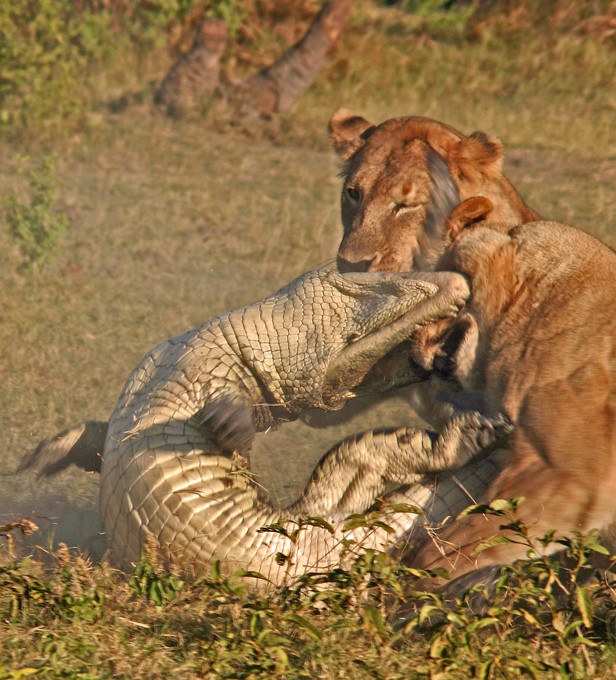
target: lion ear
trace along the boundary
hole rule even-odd
[[[446,231],[449,237],[452,241],[456,239],[460,232],[465,228],[479,221],[484,220],[491,211],[493,207],[492,203],[488,198],[481,196],[474,196],[462,202],[456,206],[447,220]]]
[[[501,172],[504,153],[504,145],[498,138],[492,137],[482,132],[476,131],[469,136],[460,140],[452,154],[460,167],[464,172],[464,167],[481,167],[484,172],[490,170],[494,172]]]
[[[342,108],[335,112],[330,119],[328,127],[331,145],[339,156],[346,161],[359,149],[364,145],[371,131],[375,130],[375,126],[364,118],[353,113],[349,109]]]

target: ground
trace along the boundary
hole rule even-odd
[[[96,514],[97,479],[72,470],[47,483],[34,480],[32,475],[10,476],[19,458],[43,438],[82,418],[108,418],[126,376],[143,354],[157,342],[196,325],[218,313],[263,297],[305,270],[333,261],[339,236],[337,164],[331,151],[289,143],[283,146],[236,132],[205,131],[199,123],[172,124],[154,114],[137,110],[102,122],[94,129],[66,140],[56,169],[62,188],[62,202],[72,221],[58,261],[41,273],[26,275],[16,272],[14,250],[7,246],[0,283],[5,301],[0,336],[7,357],[0,367],[4,418],[2,476],[0,480],[0,519],[14,519],[16,515],[40,515],[40,525],[54,530],[56,538],[87,547],[97,533]],[[572,223],[616,245],[614,226],[616,162],[609,158],[581,158],[557,152],[514,148],[507,151],[507,172],[530,204],[547,217]],[[300,489],[320,455],[345,432],[381,424],[407,423],[410,414],[401,396],[369,418],[365,413],[343,429],[312,430],[298,450],[296,432],[307,429],[296,423],[262,439],[260,452],[255,457],[256,468],[283,503]],[[15,184],[14,157],[5,152],[3,185]],[[323,138],[327,120],[322,118]]]
[[[27,183],[17,170],[25,153],[31,168],[47,155],[53,156],[60,189],[58,208],[70,218],[58,258],[40,271],[22,272],[18,250],[0,224],[0,450],[0,523],[31,515],[41,527],[37,542],[65,541],[100,555],[96,478],[72,469],[49,481],[36,480],[32,474],[12,475],[19,459],[43,438],[85,418],[106,419],[130,370],[154,343],[199,324],[218,313],[262,298],[305,270],[332,262],[340,236],[338,166],[326,142],[326,122],[333,111],[344,105],[376,121],[398,115],[415,114],[432,116],[468,133],[478,128],[502,138],[506,145],[506,172],[529,204],[546,217],[585,229],[616,248],[616,134],[613,129],[615,53],[602,43],[568,43],[543,53],[540,41],[494,54],[493,43],[460,45],[417,40],[370,12],[360,15],[322,81],[281,121],[243,126],[224,125],[214,116],[172,122],[153,110],[146,96],[134,97],[127,107],[114,106],[112,94],[79,125],[60,132],[7,137],[0,150],[0,194],[28,195]],[[282,504],[292,499],[303,485],[318,457],[345,432],[381,424],[402,424],[414,418],[403,397],[395,397],[370,416],[363,412],[343,428],[311,429],[296,423],[261,438],[254,464],[260,479]],[[128,90],[143,88],[135,76]]]

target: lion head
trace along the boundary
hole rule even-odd
[[[341,271],[397,271],[433,269],[445,247],[445,222],[456,205],[472,196],[484,196],[493,204],[490,219],[512,225],[539,219],[539,215],[529,208],[502,172],[504,148],[501,141],[478,131],[467,136],[444,124],[428,118],[415,116],[395,118],[376,125],[342,108],[332,116],[329,126],[331,144],[344,162],[341,175],[344,179],[341,200],[344,235],[338,251],[338,265]]]

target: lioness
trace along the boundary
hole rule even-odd
[[[329,123],[330,140],[336,152],[345,162],[342,173],[344,180],[341,201],[344,236],[338,251],[339,270],[397,271],[433,269],[444,247],[443,232],[446,219],[460,201],[475,195],[487,196],[493,206],[491,219],[512,225],[539,219],[539,215],[527,205],[502,172],[503,146],[499,140],[480,132],[467,136],[444,124],[431,119],[415,116],[390,119],[376,126],[344,108],[334,114]]]
[[[538,537],[552,528],[564,533],[600,527],[611,548],[616,541],[613,495],[616,491],[616,467],[613,463],[616,440],[616,392],[612,386],[616,378],[616,255],[591,236],[556,223],[540,222],[501,172],[503,144],[479,132],[468,137],[438,122],[418,117],[393,119],[377,126],[343,109],[330,120],[330,138],[335,150],[345,162],[341,202],[344,233],[337,257],[342,270],[454,269],[471,277],[472,303],[453,323],[433,325],[416,338],[413,359],[426,370],[457,379],[463,388],[458,405],[506,413],[518,428],[510,445],[510,460],[478,502],[523,495],[521,517]],[[483,566],[507,563],[526,556],[526,548],[515,543],[498,544],[476,555],[477,544],[498,532],[501,519],[476,514],[444,528],[441,546],[427,540],[409,559],[417,567],[445,566],[456,577]]]
[[[344,235],[338,251],[338,268],[342,271],[382,271],[433,270],[445,246],[445,222],[459,201],[475,195],[485,195],[493,205],[491,219],[513,225],[541,218],[524,201],[502,172],[504,148],[499,140],[480,132],[468,136],[440,122],[419,116],[395,118],[376,126],[345,108],[333,114],[329,123],[330,142],[343,161],[341,206]],[[410,389],[406,396],[416,412],[436,429],[441,429],[454,413],[450,405],[441,400],[442,385],[434,381]],[[480,408],[482,404],[472,404],[471,408]]]
[[[425,367],[452,373],[468,394],[480,393],[494,411],[503,411],[516,426],[508,446],[510,460],[477,503],[499,498],[524,497],[519,516],[537,537],[555,528],[561,535],[596,528],[602,531],[609,547],[614,548],[616,499],[616,254],[590,235],[555,222],[535,222],[513,227],[487,221],[491,206],[485,198],[473,198],[461,204],[453,213],[444,237],[450,241],[436,267],[468,275],[472,292],[471,302],[457,320],[434,326],[415,341],[414,359]],[[431,567],[444,566],[457,577],[475,568],[504,563],[526,557],[526,547],[517,543],[497,544],[477,554],[478,544],[498,532],[501,518],[473,514],[446,527],[440,535],[442,543],[425,542],[410,558],[414,566]]]

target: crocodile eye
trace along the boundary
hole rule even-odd
[[[351,344],[355,342],[361,338],[361,334],[359,332],[355,331],[348,334],[347,339],[347,344]]]
[[[348,201],[353,205],[357,205],[361,199],[361,191],[355,187],[349,186],[344,188],[344,194]]]

